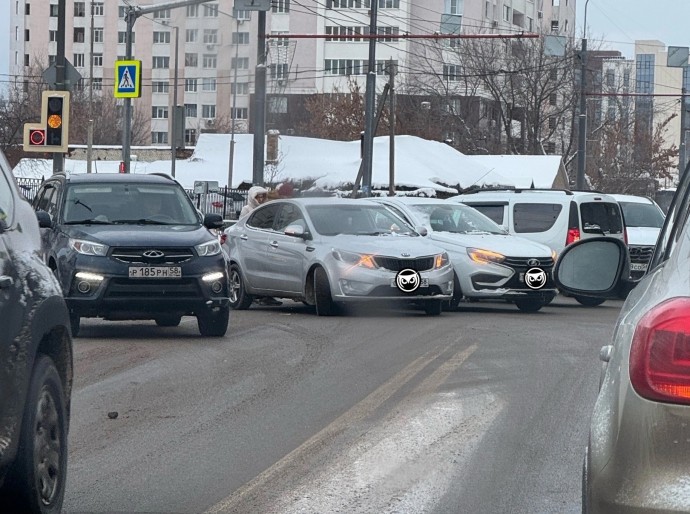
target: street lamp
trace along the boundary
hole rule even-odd
[[[587,110],[586,95],[586,75],[587,53],[587,40],[586,36],[587,26],[587,9],[589,0],[586,0],[584,10],[584,22],[582,43],[580,56],[581,60],[580,92],[579,113],[579,122],[578,126],[579,130],[578,145],[578,162],[576,180],[576,189],[581,190],[585,189],[586,151]]]

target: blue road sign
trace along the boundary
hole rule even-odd
[[[116,61],[115,66],[115,89],[114,96],[117,98],[139,98],[141,95],[141,61],[135,60],[129,60],[125,61]]]

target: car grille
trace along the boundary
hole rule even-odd
[[[629,246],[629,251],[630,259],[631,263],[637,263],[646,264],[650,261],[654,251],[654,246]]]
[[[411,259],[403,259],[388,257],[376,256],[374,259],[376,263],[379,267],[387,269],[396,272],[406,269],[412,269],[419,272],[430,270],[434,268],[434,257],[426,257]]]
[[[538,267],[542,268],[547,269],[553,266],[554,262],[551,257],[534,258],[526,257],[507,257],[501,264],[515,268],[526,268]],[[530,264],[529,262],[534,260],[539,262]]]
[[[166,280],[162,279],[148,280],[144,280],[140,279],[132,280],[121,278],[116,278],[111,280],[104,295],[106,299],[128,298],[133,299],[141,298],[192,299],[198,298],[202,295],[196,279],[184,279]]]
[[[177,264],[185,262],[193,258],[194,254],[192,250],[188,248],[156,248],[147,247],[143,248],[115,248],[110,255],[113,259],[130,264]],[[157,251],[163,254],[161,257],[148,257],[143,254],[150,251]]]

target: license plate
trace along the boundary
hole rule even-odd
[[[173,278],[182,278],[181,267],[142,266],[131,266],[129,269],[129,278],[135,279],[140,278],[158,278],[162,279]]]
[[[424,288],[429,287],[428,278],[421,278],[420,284],[419,286],[420,288]],[[398,287],[395,279],[391,279],[390,287]]]
[[[630,266],[630,270],[633,271],[646,271],[648,267],[648,264],[644,263],[631,263]]]

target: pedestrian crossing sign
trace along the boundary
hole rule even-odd
[[[121,60],[115,62],[115,87],[114,96],[117,98],[137,98],[141,97],[141,61],[137,60]]]

